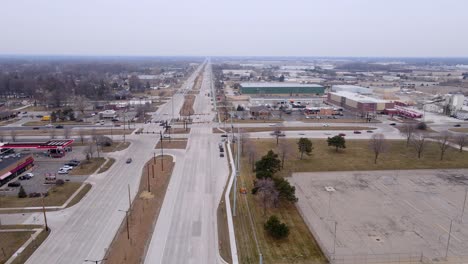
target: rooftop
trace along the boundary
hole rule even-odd
[[[389,101],[362,95],[357,93],[345,91],[338,91],[336,92],[332,92],[329,94],[334,94],[339,96],[351,99],[357,101],[361,103],[388,103]]]
[[[281,88],[285,87],[290,88],[296,87],[298,88],[309,87],[318,88],[322,88],[323,86],[316,84],[307,84],[283,82],[259,82],[255,83],[251,82],[253,83],[240,83],[241,87],[245,88],[249,88],[268,87],[272,87]]]

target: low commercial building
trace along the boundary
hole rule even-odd
[[[372,113],[382,113],[385,109],[389,109],[394,108],[394,103],[389,101],[375,98],[356,93],[344,91],[337,92],[331,92],[328,94],[327,101],[330,103],[344,108],[355,113],[365,114]]]
[[[315,84],[304,84],[294,83],[280,82],[274,83],[267,82],[263,83],[241,83],[240,90],[242,94],[257,95],[263,95],[267,94],[272,95],[287,95],[292,96],[302,94],[319,95],[323,95],[325,90],[323,86]]]
[[[0,186],[4,185],[15,177],[19,175],[25,171],[31,168],[34,164],[34,158],[29,154],[26,155],[22,154],[18,154],[14,153],[11,149],[7,150],[3,149],[2,152],[3,153],[0,157]]]
[[[99,117],[102,119],[112,119],[116,117],[117,115],[116,116],[116,111],[114,110],[104,110],[106,111],[99,112]]]

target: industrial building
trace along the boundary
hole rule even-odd
[[[315,84],[305,84],[291,83],[279,82],[277,83],[241,83],[240,91],[242,94],[261,95],[270,94],[295,96],[293,95],[306,94],[323,95],[325,90],[323,86]]]
[[[333,85],[331,89],[333,93],[334,92],[339,92],[343,91],[355,93],[364,94],[372,94],[372,89],[367,88],[359,86],[353,85]]]
[[[366,96],[356,93],[345,91],[341,91],[337,92],[331,92],[328,94],[327,101],[334,105],[339,106],[356,113],[366,114],[371,113],[381,113],[386,109],[390,109],[394,108],[394,103],[389,101]]]

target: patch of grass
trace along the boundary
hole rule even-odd
[[[169,140],[165,139],[164,138],[163,147],[165,149],[184,149],[187,147],[188,141],[187,139],[176,139],[178,140],[172,139],[169,143]],[[161,142],[159,141],[155,148],[158,149],[162,148],[161,147]]]
[[[229,232],[225,202],[225,194],[227,191],[228,184],[226,183],[225,187],[222,194],[220,203],[218,204],[217,211],[217,219],[219,251],[220,255],[226,262],[231,263],[232,261],[232,253],[230,247],[230,243]],[[231,175],[232,171],[230,164],[229,165],[229,175]],[[228,161],[230,159],[229,152],[226,152]],[[229,177],[227,181],[229,181]]]
[[[298,120],[303,122],[310,123],[381,123],[381,121],[374,119],[369,122],[363,119],[346,119],[342,118],[332,119],[325,118],[321,119],[315,119],[311,118],[309,119],[303,118]]]
[[[131,142],[115,142],[117,141],[113,142],[111,146],[106,146],[102,147],[102,152],[107,153],[111,152],[120,151],[125,149],[129,147],[130,143]]]
[[[33,231],[20,231],[16,232],[0,232],[0,247],[2,250],[2,252],[0,252],[0,263],[5,263],[23,244],[32,236],[30,235],[34,233]]]
[[[105,162],[105,158],[101,157],[97,158],[91,158],[89,161],[85,160],[81,162],[79,166],[75,167],[74,169],[70,171],[69,175],[88,175],[92,174]]]
[[[464,168],[468,168],[468,152],[460,152],[455,148],[450,147],[445,153],[444,160],[440,161],[440,150],[438,144],[434,142],[427,142],[422,158],[418,160],[416,151],[410,146],[406,147],[406,141],[400,140],[388,140],[388,150],[380,155],[376,165],[373,161],[374,153],[368,148],[368,140],[346,140],[346,149],[336,152],[334,148],[328,147],[326,139],[318,140],[312,140],[314,148],[310,157],[306,156],[303,160],[299,160],[300,154],[297,147],[297,139],[280,139],[287,142],[288,150],[285,161],[285,167],[281,173],[284,177],[290,172],[338,171],[369,170],[421,169],[435,169]],[[276,140],[267,139],[269,140],[252,140],[253,144],[257,147],[259,157],[265,154],[271,149],[278,153],[279,151],[276,146]]]
[[[40,225],[21,225],[17,224],[19,225],[0,225],[0,230],[9,229],[28,229],[41,228],[44,226]]]
[[[239,119],[235,119],[234,121],[233,119],[233,123],[280,123],[284,121],[283,119],[264,119],[252,120],[248,119],[244,120]],[[226,120],[226,123],[230,123],[230,119]]]
[[[464,128],[458,127],[460,128],[454,128],[448,129],[453,132],[468,133],[468,128]]]
[[[0,122],[0,126],[4,126],[10,124],[12,124],[20,120],[21,119],[15,118],[13,119],[11,119],[3,121]]]
[[[332,126],[326,127],[320,126],[322,127],[280,127],[279,129],[282,131],[300,131],[317,130],[321,130],[325,131],[330,130],[338,130],[349,131],[360,130],[358,131],[365,130],[373,130],[377,129],[372,127],[350,126]],[[250,132],[260,132],[273,131],[277,129],[274,127],[243,127],[245,128],[241,128],[241,131],[249,133]],[[217,128],[213,128],[213,133],[225,133],[223,132]],[[226,130],[229,134],[231,132],[231,128],[226,127],[225,132]],[[237,132],[237,128],[234,128],[234,131]]]
[[[87,122],[68,121],[63,121],[61,122],[55,122],[51,124],[55,126],[60,125],[89,125],[93,123]],[[24,123],[23,126],[44,126],[50,123],[50,121],[31,121]]]
[[[52,187],[49,191],[49,195],[44,198],[44,206],[60,206],[64,204],[68,199],[81,185],[81,183],[75,182],[65,182],[64,186],[56,186]],[[16,196],[2,196],[0,199],[0,208],[28,207],[38,207],[42,206],[42,198],[38,197],[34,198],[19,198]]]
[[[327,263],[327,261],[302,218],[295,205],[282,200],[277,208],[267,208],[267,215],[263,215],[263,209],[260,202],[256,196],[252,195],[250,191],[253,187],[253,181],[255,177],[251,170],[251,166],[248,164],[247,155],[242,158],[242,166],[238,185],[237,194],[237,215],[234,219],[236,238],[240,263],[258,263],[258,252],[253,234],[256,233],[260,249],[265,263]],[[281,221],[288,225],[290,229],[290,233],[288,237],[284,239],[278,240],[273,239],[264,229],[264,224],[269,217],[274,214],[278,216]],[[247,194],[242,194],[238,191],[242,186],[248,190]],[[252,228],[251,220],[249,216],[249,210],[251,214],[254,230]],[[258,156],[263,153],[259,149]]]
[[[51,231],[45,231],[45,229],[43,229],[32,243],[30,243],[28,247],[26,247],[22,253],[22,254],[17,257],[12,263],[13,264],[18,264],[25,263],[27,260],[35,251],[49,235]]]
[[[108,161],[99,169],[98,173],[102,173],[106,171],[115,163],[115,159],[113,158],[108,158]]]
[[[76,204],[81,201],[81,200],[89,191],[92,187],[92,185],[88,183],[85,183],[85,185],[81,190],[70,202],[67,206],[68,207],[70,207]]]

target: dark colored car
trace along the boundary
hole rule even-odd
[[[390,123],[391,126],[396,126],[396,123]]]
[[[224,154],[222,153],[220,153],[220,157],[224,157]]]
[[[220,136],[222,137],[228,137],[228,135],[227,134],[223,134],[223,135]]]
[[[132,158],[128,158],[126,161],[127,164],[132,162]]]
[[[368,130],[367,133],[373,133],[373,131],[372,130]]]
[[[339,133],[338,136],[345,137],[347,135],[343,133]]]
[[[54,128],[58,129],[62,129],[65,127],[62,125],[58,125]]]
[[[39,130],[41,128],[37,127],[33,127],[33,130]]]
[[[461,125],[459,124],[455,124],[454,127],[461,127]]]
[[[352,133],[357,134],[361,134],[361,131],[355,131]]]
[[[8,183],[8,185],[6,186],[11,187],[20,187],[21,185],[21,183],[17,181],[12,182]]]

